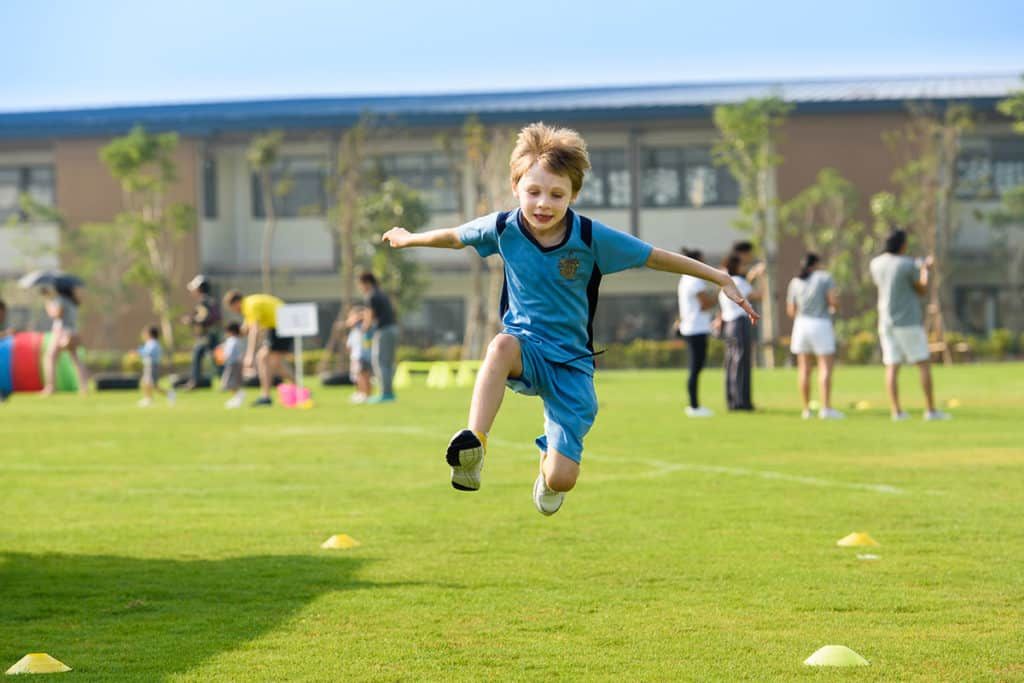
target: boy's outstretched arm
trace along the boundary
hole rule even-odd
[[[645,265],[651,269],[697,277],[715,283],[727,297],[742,307],[752,322],[756,323],[760,317],[750,304],[740,293],[735,284],[727,273],[709,266],[697,260],[658,248],[653,248]]]
[[[456,229],[450,228],[433,230],[420,233],[412,233],[401,227],[394,227],[382,235],[382,241],[389,243],[391,247],[399,249],[409,247],[429,247],[461,249],[465,246],[459,238]]]

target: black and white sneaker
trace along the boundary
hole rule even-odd
[[[479,489],[481,484],[481,475],[485,451],[486,436],[482,438],[468,428],[456,433],[452,438],[447,448],[445,460],[451,466],[451,484],[453,488],[463,491],[475,491]]]

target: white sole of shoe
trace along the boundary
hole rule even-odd
[[[462,491],[475,491],[479,489],[485,449],[479,438],[469,429],[458,432],[452,439],[447,447],[445,459],[451,468],[451,484],[453,488]]]
[[[542,514],[546,516],[550,516],[556,513],[561,507],[564,502],[565,493],[546,493],[547,488],[543,473],[540,473],[535,481],[533,489],[533,501],[537,510]]]

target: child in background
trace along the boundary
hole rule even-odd
[[[144,343],[137,351],[142,360],[143,370],[140,385],[143,395],[138,404],[141,407],[148,407],[152,404],[153,394],[157,392],[165,395],[169,404],[174,405],[176,396],[173,388],[165,391],[158,386],[162,351],[159,341],[159,327],[151,326],[143,330]]]
[[[244,349],[241,337],[241,325],[237,322],[231,322],[224,328],[227,336],[223,346],[223,372],[221,380],[221,390],[233,392],[231,398],[225,403],[225,407],[231,409],[242,407],[244,399],[244,392],[242,388],[243,374],[242,370]]]
[[[372,341],[372,332],[364,332],[364,325],[365,309],[361,306],[352,306],[346,319],[346,325],[349,329],[346,345],[350,354],[350,378],[357,387],[350,400],[354,403],[364,403],[371,393],[372,361],[371,357]]]

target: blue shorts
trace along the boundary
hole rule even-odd
[[[598,411],[598,405],[591,375],[583,371],[564,365],[551,362],[542,355],[537,345],[522,337],[516,336],[520,345],[523,371],[520,377],[507,379],[506,385],[516,393],[539,396],[543,400],[545,421],[544,434],[536,438],[535,443],[544,452],[548,451],[549,446],[577,463],[581,461],[584,437],[592,426]]]

